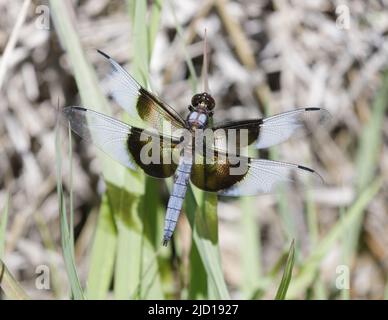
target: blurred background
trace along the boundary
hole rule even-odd
[[[329,1],[221,0],[119,1],[96,0],[72,1],[0,1],[0,257],[23,290],[33,299],[75,298],[74,270],[87,297],[100,298],[201,298],[274,299],[291,242],[295,239],[295,261],[287,298],[300,299],[382,299],[388,297],[388,136],[387,115],[388,93],[388,1]],[[115,192],[107,192],[107,177],[114,170],[105,166],[95,148],[74,137],[70,154],[67,128],[60,126],[61,139],[56,143],[56,111],[58,106],[79,105],[99,110],[104,107],[120,118],[119,109],[103,100],[106,62],[94,49],[101,49],[134,73],[140,68],[146,68],[151,89],[182,114],[186,114],[196,81],[201,71],[204,33],[206,27],[210,62],[209,86],[216,101],[215,120],[231,120],[262,117],[300,107],[324,107],[333,115],[330,122],[303,139],[294,139],[259,155],[264,157],[302,164],[314,168],[324,177],[325,183],[321,185],[312,184],[276,194],[239,199],[218,199],[218,209],[212,211],[218,220],[214,241],[202,238],[200,232],[193,247],[191,228],[185,214],[181,215],[173,243],[167,248],[160,249],[160,235],[151,231],[160,229],[169,194],[165,183],[129,174],[126,184],[133,185],[131,177],[146,190],[141,193],[122,186],[125,204],[118,215],[114,208]],[[74,209],[74,268],[67,261],[60,221],[61,213],[57,190],[58,154],[62,160],[63,195]],[[49,287],[45,288],[41,277],[49,272]],[[208,252],[215,252],[216,263],[206,258]],[[135,210],[136,220],[128,213],[124,210]],[[152,290],[140,290],[146,282]],[[119,175],[124,170],[115,163]],[[152,209],[155,215],[144,215]]]

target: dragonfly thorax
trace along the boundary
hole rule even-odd
[[[196,111],[191,111],[188,115],[186,120],[189,127],[193,129],[198,128],[202,128],[206,127],[208,120],[208,116],[206,112],[201,112],[201,110],[194,110]]]

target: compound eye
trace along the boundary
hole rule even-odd
[[[200,103],[201,95],[199,94],[197,94],[193,96],[191,102],[192,106],[195,106],[199,104]]]
[[[207,106],[209,110],[213,110],[215,106],[215,102],[213,98],[209,95],[207,98]]]

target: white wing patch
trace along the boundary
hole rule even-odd
[[[298,165],[275,161],[258,159],[252,159],[249,165],[249,169],[247,174],[242,181],[239,182],[227,189],[220,191],[219,194],[225,196],[249,196],[274,192],[279,187],[282,185],[286,185],[295,182],[295,175],[306,174],[314,176],[320,179],[322,179],[315,171],[306,167]]]
[[[70,123],[71,129],[81,137],[86,140],[92,141],[97,147],[123,165],[134,170],[136,169],[136,165],[127,147],[127,141],[132,128],[129,125],[97,112],[80,107],[72,106],[74,107],[67,107],[63,109],[63,114],[66,119]]]
[[[98,50],[98,52],[104,56],[110,63],[112,68],[107,80],[108,80],[108,87],[109,93],[113,98],[117,104],[118,104],[132,116],[137,118],[137,112],[136,107],[139,95],[139,91],[141,87],[133,77],[122,67],[114,60],[103,52]]]
[[[330,116],[327,110],[320,108],[301,108],[276,115],[263,119],[260,128],[259,137],[255,144],[256,148],[262,149],[279,144],[287,140],[298,131],[309,130],[313,129],[316,126],[327,120]]]

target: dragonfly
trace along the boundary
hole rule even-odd
[[[73,131],[81,137],[94,143],[98,148],[123,165],[133,170],[142,169],[146,175],[157,178],[173,177],[173,186],[168,202],[165,217],[162,244],[166,247],[176,227],[188,187],[190,183],[207,192],[214,192],[223,196],[247,196],[273,192],[280,186],[295,182],[299,175],[309,175],[321,178],[317,172],[305,166],[289,163],[250,157],[242,151],[252,146],[258,149],[267,148],[281,143],[307,128],[321,123],[327,119],[328,112],[324,108],[313,107],[299,108],[268,117],[238,121],[214,122],[213,116],[216,103],[211,94],[206,91],[195,94],[191,100],[186,118],[181,117],[177,111],[157,96],[142,86],[117,62],[104,52],[97,50],[110,64],[108,79],[109,93],[113,100],[130,115],[141,119],[143,126],[133,126],[98,112],[78,106],[65,107],[62,112]],[[213,134],[212,140],[202,138],[194,139],[197,133],[205,130]],[[153,156],[157,155],[158,161],[144,160],[144,155],[150,156],[150,149]],[[234,132],[233,139],[226,133]]]

